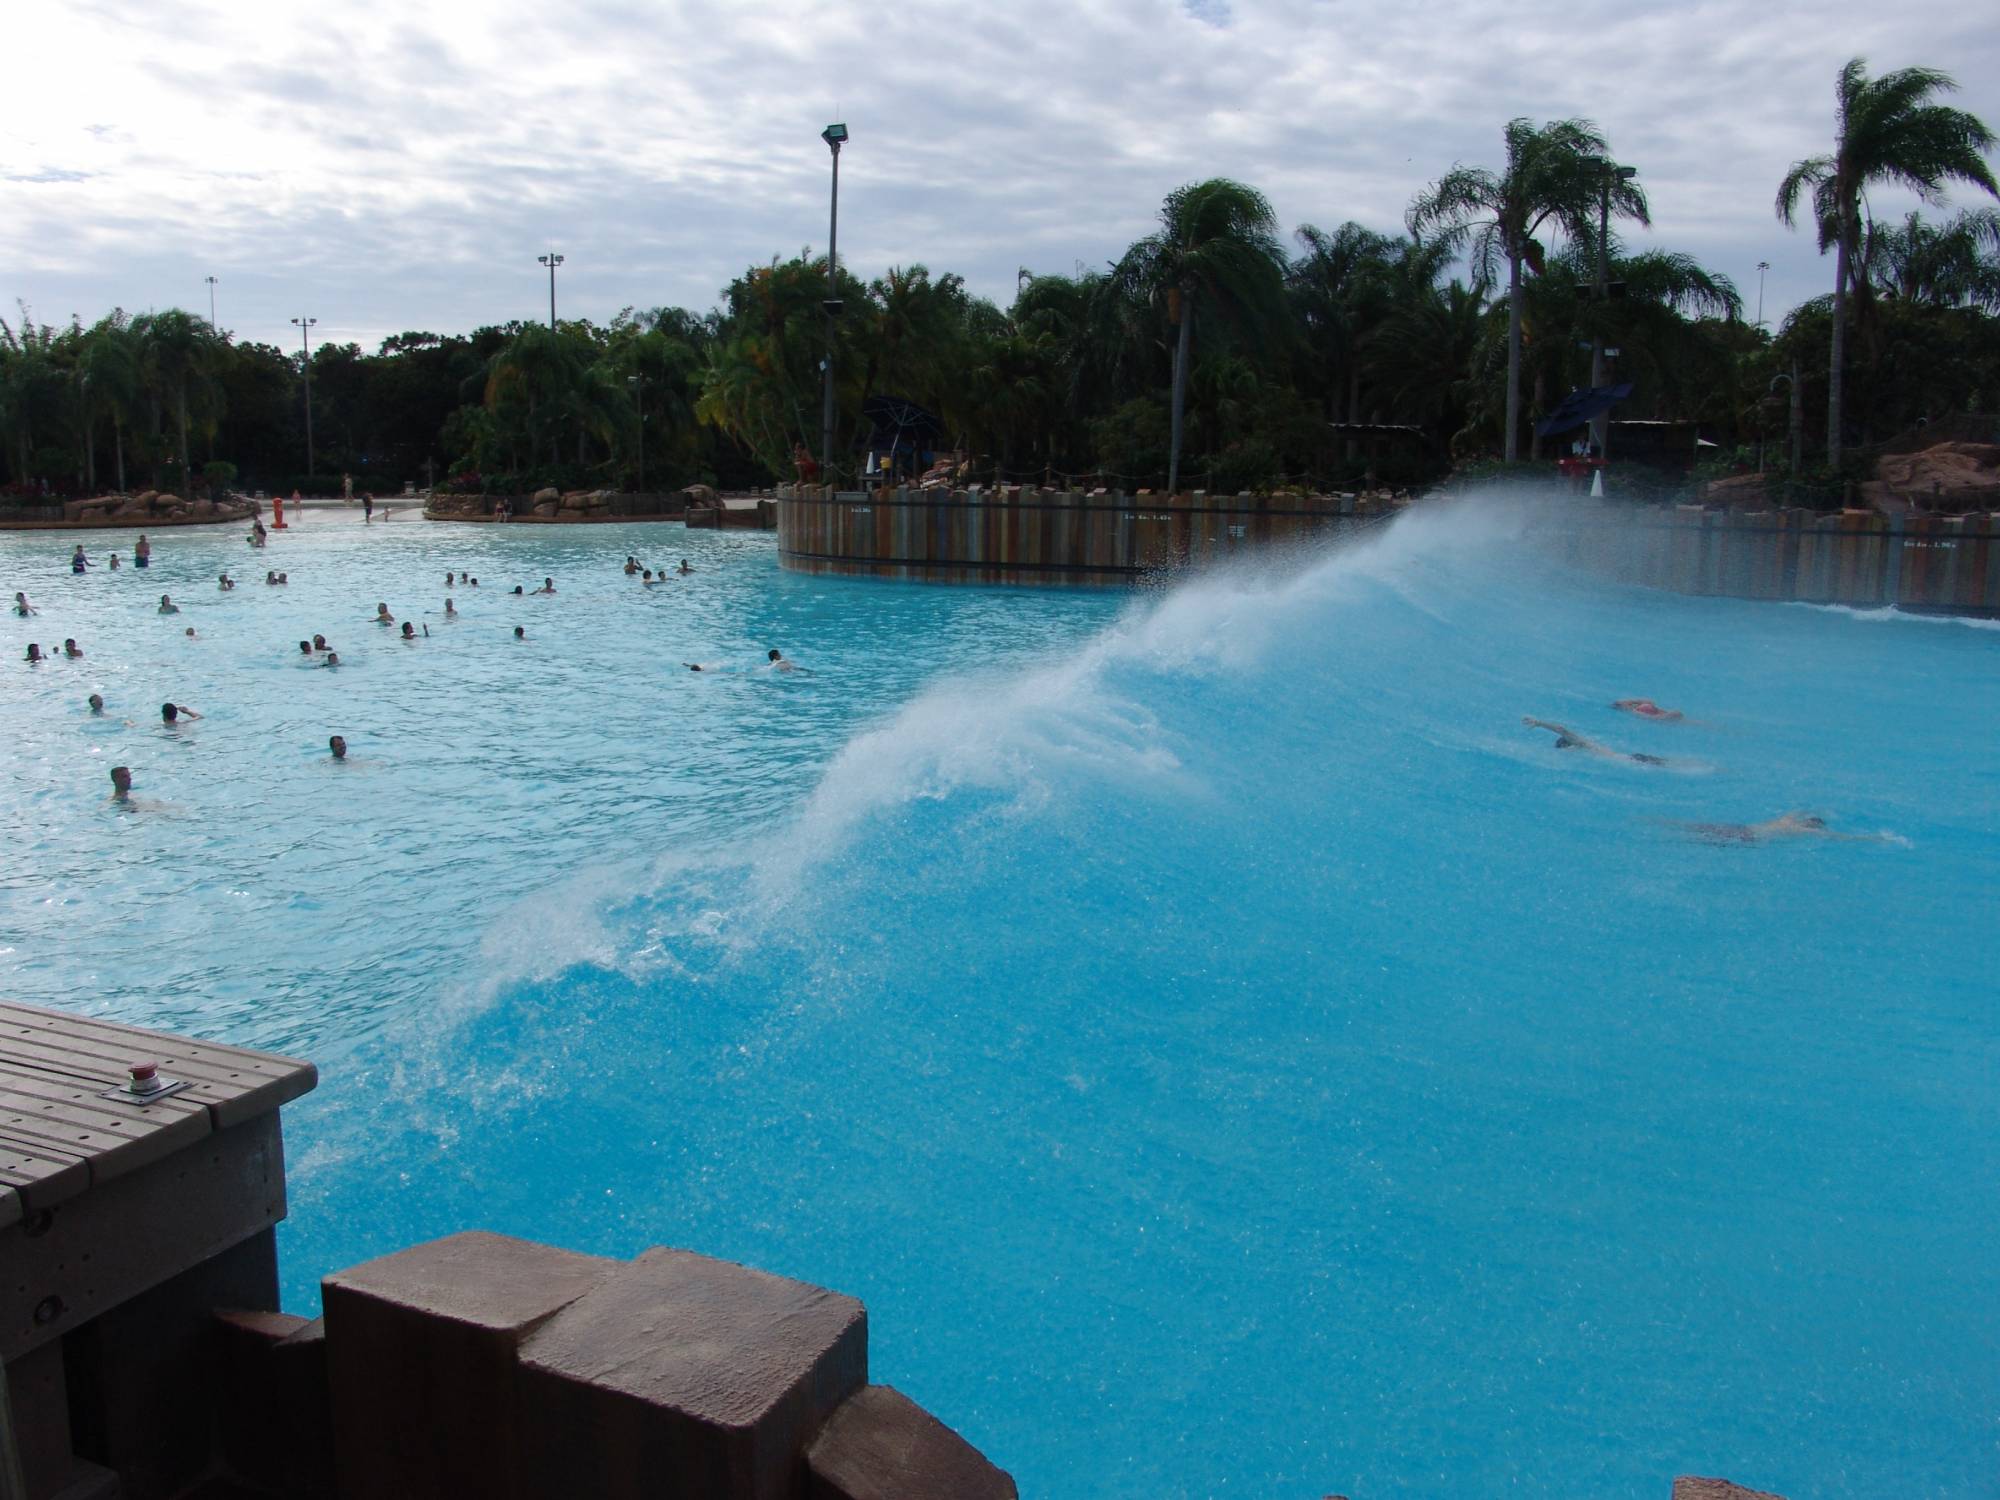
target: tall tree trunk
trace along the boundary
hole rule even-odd
[[[1506,389],[1504,458],[1509,463],[1517,461],[1519,445],[1520,373],[1521,355],[1521,257],[1517,254],[1509,253],[1508,363]]]
[[[1182,440],[1186,377],[1191,334],[1191,296],[1182,288],[1179,298],[1180,321],[1174,359],[1171,420],[1170,459],[1167,489],[1169,495],[1177,493]]]
[[[177,420],[179,440],[179,451],[183,482],[183,497],[191,500],[191,476],[188,441],[188,426],[186,388],[184,381],[177,390]]]
[[[96,490],[95,465],[94,421],[85,424],[84,435],[84,485],[86,493],[94,494]]]
[[[1836,281],[1832,317],[1828,404],[1827,464],[1830,470],[1837,471],[1840,463],[1847,284],[1848,280],[1851,216],[1843,205],[1837,254]]]
[[[1346,419],[1350,425],[1359,421],[1359,369],[1351,366],[1349,372],[1349,387]],[[1351,464],[1358,456],[1358,442],[1356,437],[1350,433],[1345,444],[1345,460]]]
[[[1537,412],[1544,409],[1546,394],[1546,377],[1545,370],[1539,362],[1534,379],[1532,408]],[[1539,461],[1541,437],[1538,428],[1530,430],[1530,462]]]
[[[117,491],[121,494],[126,493],[125,462],[122,428],[122,418],[114,412],[114,443],[116,458],[116,471]]]

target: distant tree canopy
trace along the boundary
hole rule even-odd
[[[1798,308],[1775,333],[1743,324],[1736,287],[1682,253],[1628,246],[1617,226],[1648,223],[1647,201],[1590,121],[1510,122],[1502,169],[1454,166],[1415,197],[1402,232],[1306,225],[1284,240],[1261,193],[1220,178],[1169,193],[1156,229],[1102,269],[1020,277],[1005,309],[922,264],[893,266],[866,283],[843,264],[831,319],[825,259],[805,254],[747,268],[710,312],[628,308],[607,324],[516,322],[459,335],[402,332],[373,352],[330,342],[311,351],[314,474],[307,475],[302,353],[236,340],[178,308],[61,327],[0,320],[0,481],[9,492],[190,485],[213,464],[234,464],[245,487],[388,490],[408,480],[509,492],[556,485],[672,488],[699,481],[735,488],[791,477],[798,450],[820,456],[822,360],[834,339],[836,475],[853,478],[863,461],[866,398],[893,394],[937,416],[936,446],[962,452],[983,479],[1095,478],[1129,487],[1246,488],[1424,480],[1467,458],[1542,454],[1533,423],[1590,376],[1592,341],[1617,349],[1611,377],[1637,389],[1619,415],[1694,420],[1725,450],[1785,434],[1785,378],[1836,416],[1821,452],[1889,437],[1919,420],[2000,405],[2000,218],[1990,209],[1875,223],[1863,189],[1878,179],[1913,183],[1935,204],[1946,178],[1990,188],[1983,124],[1928,102],[1950,80],[1920,69],[1869,80],[1857,59],[1840,77],[1843,134],[1834,155],[1797,163],[1778,195],[1783,214],[1809,196],[1822,245],[1839,259],[1834,295]],[[1370,425],[1415,429],[1379,443],[1358,438]],[[1613,296],[1598,295],[1599,251]],[[1852,354],[1835,364],[1835,329]]]

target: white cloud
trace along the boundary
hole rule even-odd
[[[320,316],[320,332],[369,344],[404,327],[459,330],[545,310],[544,249],[565,253],[558,294],[564,310],[604,319],[626,304],[707,306],[744,266],[825,242],[828,167],[818,129],[840,112],[854,133],[841,161],[842,259],[866,276],[911,260],[965,273],[975,289],[1005,302],[1017,271],[1102,263],[1145,229],[1167,190],[1205,175],[1237,175],[1265,189],[1287,223],[1397,225],[1411,194],[1454,162],[1495,163],[1505,119],[1583,114],[1600,122],[1652,195],[1656,242],[1693,252],[1755,294],[1755,261],[1770,259],[1769,310],[1817,293],[1829,278],[1807,235],[1786,234],[1771,215],[1772,191],[1788,162],[1827,145],[1834,71],[1856,52],[1880,69],[1921,62],[1948,68],[1966,85],[1959,102],[2000,125],[2000,33],[1966,6],[1917,0],[1889,12],[1845,0],[1806,9],[1706,1],[1645,11],[1593,1],[1377,6],[1334,0],[1124,0],[1084,7],[1033,0],[975,9],[939,1],[742,5],[596,0],[556,8],[504,0],[411,7],[382,0],[274,3],[71,0],[11,16],[17,66],[0,143],[0,300],[25,299],[39,319],[172,303],[202,309],[206,274],[219,276],[223,325],[279,343],[295,312]]]

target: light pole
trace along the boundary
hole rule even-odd
[[[1802,447],[1802,411],[1797,373],[1797,365],[1795,360],[1789,372],[1782,372],[1771,379],[1769,390],[1774,396],[1780,381],[1788,383],[1790,398],[1789,426],[1790,452],[1789,471],[1791,479],[1796,482],[1798,478]]]
[[[213,275],[209,275],[205,279],[209,292],[211,307],[211,332],[217,331],[216,313],[216,296],[215,289],[220,279]]]
[[[645,494],[644,477],[644,424],[645,416],[643,406],[643,376],[633,375],[626,378],[633,391],[638,424],[638,493]]]
[[[308,455],[308,479],[315,475],[315,466],[312,429],[312,410],[310,376],[310,330],[318,320],[313,317],[295,317],[290,320],[301,328],[303,356],[302,367],[304,382],[306,424],[306,436]]]
[[[1764,325],[1763,307],[1764,303],[1765,275],[1771,267],[1769,262],[1760,260],[1756,267],[1759,273],[1759,287],[1756,325],[1760,330]]]
[[[564,256],[551,252],[538,257],[538,261],[549,268],[550,292],[550,328],[553,333],[556,329],[556,297],[555,292],[556,270],[564,261]]]
[[[1594,389],[1602,387],[1606,380],[1604,329],[1608,298],[1608,224],[1609,196],[1614,181],[1626,181],[1638,175],[1635,167],[1616,165],[1607,158],[1593,158],[1601,170],[1600,199],[1600,231],[1597,246],[1596,287],[1597,315],[1593,332],[1591,383]],[[1607,455],[1608,441],[1609,407],[1591,421],[1592,438],[1598,462],[1602,465]]]
[[[826,353],[823,362],[824,387],[823,392],[822,483],[830,488],[834,482],[832,453],[834,426],[834,356],[836,319],[843,310],[837,280],[837,234],[838,164],[841,147],[848,139],[848,128],[842,123],[834,123],[823,129],[822,138],[829,146],[832,159],[832,180],[828,264],[829,286],[824,306],[826,314]]]

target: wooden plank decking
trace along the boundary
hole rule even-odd
[[[182,1149],[200,1138],[277,1109],[316,1086],[317,1070],[309,1062],[0,1000],[0,1228]],[[168,1098],[147,1103],[100,1097],[103,1091],[123,1084],[133,1063],[156,1062],[162,1075],[191,1085]]]

